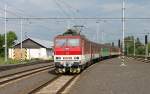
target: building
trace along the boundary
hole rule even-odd
[[[44,40],[42,40],[34,38],[28,38],[23,41],[22,42],[22,52],[21,49],[21,43],[19,43],[15,45],[11,48],[9,48],[9,58],[13,59],[17,59],[17,60],[21,59],[21,56],[23,60],[38,59],[42,59],[46,60],[52,58],[53,54],[53,48],[52,50],[53,46],[53,42]]]

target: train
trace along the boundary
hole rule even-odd
[[[84,36],[84,35],[80,33],[80,31],[73,29],[68,29],[67,31],[60,35],[57,35],[54,39],[54,54],[55,72],[58,73],[68,73],[66,72],[73,73],[79,73],[87,67],[93,64],[95,60],[97,62],[103,59],[103,58],[107,58],[111,57],[118,56],[121,54],[121,51],[119,47],[117,47],[109,45],[101,44],[91,41]]]

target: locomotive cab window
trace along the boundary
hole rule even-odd
[[[80,44],[80,43],[79,39],[68,39],[68,46],[79,46]]]
[[[67,41],[66,39],[56,39],[55,44],[55,46],[65,46]]]

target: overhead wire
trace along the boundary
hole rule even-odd
[[[6,1],[2,0],[0,2],[4,3],[2,4],[6,4],[11,8],[9,9],[14,9],[16,13],[22,15],[21,17],[24,16],[31,17],[31,14],[30,16],[25,14],[25,11],[17,7],[16,7],[9,3],[5,0]],[[33,17],[33,16],[32,15],[32,17]]]
[[[2,0],[3,1],[0,1],[1,2],[4,4],[7,4],[12,10],[14,7],[16,12],[17,10],[20,11],[16,13],[9,10],[6,10],[7,13],[11,14],[18,17],[19,18],[23,17],[21,16],[26,17],[24,16],[28,17],[32,17],[24,14],[26,13],[22,10],[17,8],[16,8],[7,2]],[[47,30],[51,30],[49,28],[44,25],[40,25],[40,27],[43,27],[47,29]],[[5,8],[4,10],[1,6],[0,9],[0,10],[5,11]],[[7,21],[9,20],[10,22],[10,19],[7,19],[6,17]],[[27,21],[29,20],[27,19],[26,19]],[[28,22],[31,23],[31,21]],[[19,20],[21,20],[20,18]],[[37,26],[39,26],[38,24]],[[2,16],[2,18],[3,18],[3,17]],[[15,22],[15,24],[16,24],[16,23]],[[24,25],[25,25],[25,24],[24,23]],[[27,24],[26,23],[26,25],[27,25]],[[4,18],[4,19],[5,19],[5,18]]]
[[[53,0],[54,2],[57,6],[63,13],[63,15],[68,16],[66,17],[70,17],[70,16],[66,11],[66,9],[65,11],[63,7],[57,0]]]

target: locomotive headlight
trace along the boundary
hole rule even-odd
[[[61,57],[56,57],[57,61],[59,59],[60,61]]]
[[[74,59],[78,60],[80,58],[78,57],[74,57]]]

